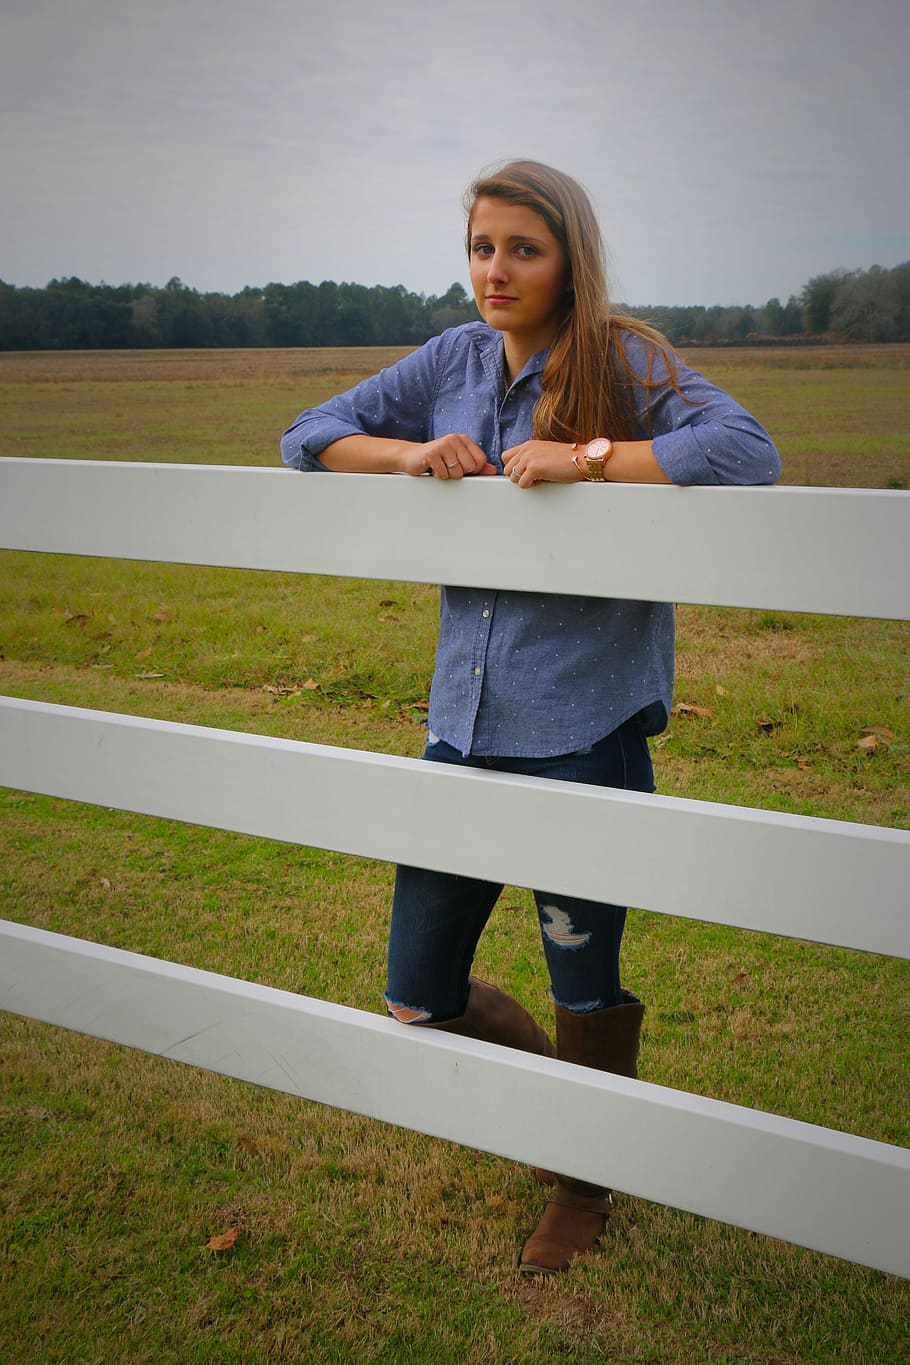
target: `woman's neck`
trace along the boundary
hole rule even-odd
[[[527,342],[506,334],[504,338],[504,374],[507,388],[514,383],[532,356],[550,344],[547,340],[536,342]]]

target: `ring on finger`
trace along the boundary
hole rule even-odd
[[[459,462],[455,461],[450,463],[448,461],[445,466],[450,469],[456,467]]]
[[[514,481],[519,481],[521,476],[518,470],[513,470],[510,477]]]

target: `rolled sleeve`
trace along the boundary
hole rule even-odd
[[[323,409],[313,409],[301,414],[293,425],[282,435],[280,446],[282,460],[285,465],[303,471],[326,471],[327,467],[319,460],[318,455],[332,443],[348,436],[360,434],[363,428],[335,416]]]
[[[320,406],[303,411],[281,437],[281,458],[286,465],[303,471],[327,469],[317,456],[331,444],[348,436],[362,434],[420,442],[428,439],[428,429],[434,396],[442,363],[450,342],[451,333],[443,333],[401,360]]]
[[[695,485],[738,484],[744,485],[773,484],[781,473],[781,462],[777,450],[764,429],[742,409],[733,409],[721,420],[695,420],[668,433],[654,437],[652,447],[655,458],[673,483]]]
[[[676,356],[678,389],[673,387],[658,356],[649,356],[644,343],[638,342],[639,347],[627,346],[633,367],[640,375],[649,373],[654,386],[636,385],[635,405],[641,427],[651,435],[653,454],[672,483],[698,485],[735,484],[745,485],[774,484],[781,472],[781,459],[767,431],[747,410]]]

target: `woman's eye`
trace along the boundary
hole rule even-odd
[[[518,255],[526,259],[533,257],[537,254],[536,248],[530,245],[524,244],[516,249]]]
[[[476,243],[473,249],[475,255],[484,256],[491,254],[493,249],[490,244],[482,243]]]

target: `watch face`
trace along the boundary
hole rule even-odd
[[[596,438],[587,445],[585,453],[587,458],[602,462],[610,452],[612,448],[612,442],[606,438]]]

